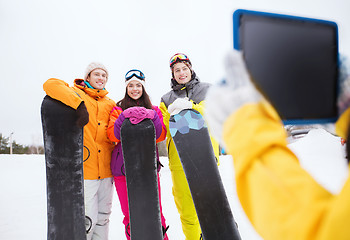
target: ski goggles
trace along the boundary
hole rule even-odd
[[[170,66],[171,66],[178,61],[189,61],[189,59],[186,55],[181,53],[178,53],[174,55],[170,60]]]
[[[136,69],[131,69],[133,70],[128,71],[125,76],[125,80],[127,81],[131,79],[133,77],[135,77],[141,80],[145,80],[145,76],[141,71]]]

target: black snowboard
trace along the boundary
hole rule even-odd
[[[48,227],[47,240],[86,240],[83,180],[83,129],[76,126],[76,110],[62,103],[47,96],[45,96],[41,106],[41,112],[44,142],[46,166],[47,200],[47,215]]]
[[[195,206],[202,232],[203,239],[206,240],[218,239],[233,240],[241,239],[234,220],[218,169],[217,164],[207,128],[203,118],[199,112],[191,109],[186,109],[175,115],[170,117],[169,126],[170,132],[173,139],[183,167]]]
[[[150,119],[146,119],[135,125],[131,123],[129,119],[125,119],[121,128],[121,140],[127,184],[130,221],[131,240],[163,240],[158,190],[157,169],[156,148],[155,129],[153,123]]]

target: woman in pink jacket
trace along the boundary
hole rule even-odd
[[[163,120],[161,112],[158,107],[152,105],[149,97],[145,89],[145,75],[139,70],[134,69],[127,72],[125,77],[126,91],[124,98],[118,102],[111,112],[107,133],[110,140],[117,143],[112,153],[111,166],[112,173],[115,181],[115,185],[124,217],[123,222],[126,230],[125,233],[128,240],[130,239],[129,211],[124,163],[120,138],[120,131],[123,121],[131,115],[137,120],[140,121],[144,118],[150,118],[153,122],[156,134],[156,141],[157,143],[164,140],[166,136],[166,129],[163,123]],[[168,240],[166,232],[168,228],[165,223],[165,219],[162,213],[160,184],[158,174],[158,187],[161,215],[161,220],[163,229],[164,239]],[[156,148],[157,152],[158,170],[159,171],[162,165],[159,161],[158,149]]]

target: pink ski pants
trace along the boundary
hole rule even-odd
[[[122,211],[124,216],[123,223],[125,226],[126,232],[125,230],[126,238],[130,240],[130,228],[129,221],[130,223],[129,216],[129,212],[128,201],[127,190],[126,177],[124,176],[117,176],[119,177],[114,177],[116,190],[118,195]],[[161,198],[160,183],[159,176],[157,173],[158,181],[159,202],[160,204],[161,222],[164,229],[166,229],[166,222],[162,212]],[[168,240],[167,234],[164,235],[164,240]]]

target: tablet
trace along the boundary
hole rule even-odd
[[[338,117],[337,103],[338,83],[338,31],[337,24],[330,21],[285,15],[239,9],[233,13],[233,30],[234,48],[242,51],[249,71],[255,83],[276,109],[285,124],[315,124],[335,122]]]

